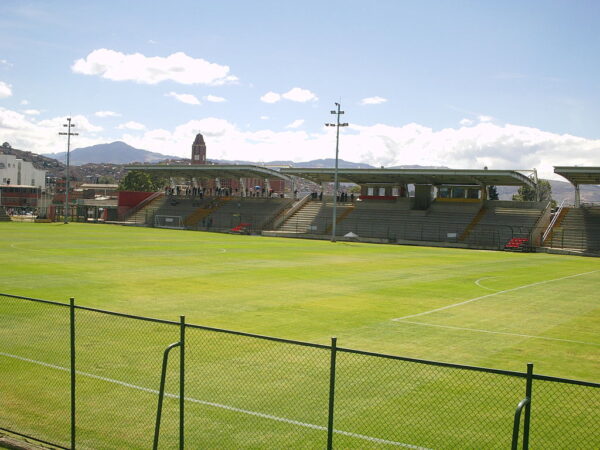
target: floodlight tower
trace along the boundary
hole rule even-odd
[[[64,208],[64,224],[68,223],[69,194],[70,186],[69,172],[70,164],[70,137],[79,135],[76,133],[72,133],[71,130],[76,125],[71,123],[71,119],[69,116],[67,119],[67,124],[63,124],[63,126],[68,128],[68,132],[59,132],[58,135],[67,135],[67,150],[66,173],[66,186]]]
[[[336,102],[337,110],[331,110],[331,114],[336,115],[336,123],[326,123],[325,126],[330,127],[336,127],[336,145],[335,160],[334,181],[333,204],[333,215],[332,234],[331,241],[336,243],[336,232],[337,210],[338,177],[338,166],[339,144],[339,131],[340,127],[345,127],[349,125],[348,123],[340,123],[340,115],[345,113],[341,109],[341,104]]]

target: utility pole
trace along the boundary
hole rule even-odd
[[[58,135],[67,135],[67,150],[66,173],[66,187],[64,207],[64,224],[68,223],[69,200],[70,180],[69,176],[70,160],[70,137],[79,135],[77,133],[72,133],[71,130],[76,125],[71,123],[71,119],[69,116],[67,119],[68,124],[63,124],[63,126],[68,128],[68,132],[59,132]]]
[[[345,113],[341,109],[341,104],[336,102],[337,110],[331,110],[331,114],[337,115],[337,119],[336,123],[326,123],[325,125],[329,127],[336,127],[336,145],[335,162],[334,181],[333,204],[333,216],[332,233],[331,242],[336,242],[336,233],[337,211],[337,204],[338,182],[338,166],[339,144],[339,131],[340,127],[345,127],[349,125],[348,123],[340,123],[340,115]]]

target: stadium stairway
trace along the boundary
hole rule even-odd
[[[277,231],[284,233],[311,234],[325,234],[331,230],[331,226],[333,211],[333,202],[329,201],[325,202],[319,201],[309,201],[299,210],[285,221]],[[336,207],[337,220],[336,224],[342,221],[354,208],[354,204],[350,202],[339,202]]]
[[[164,194],[155,196],[155,198],[145,204],[136,211],[133,214],[126,218],[125,223],[133,225],[146,226],[147,212],[158,209],[162,205],[164,204],[166,200]]]
[[[4,207],[0,207],[0,222],[7,222],[11,221],[11,220],[10,216],[6,213],[6,211]]]
[[[207,217],[218,209],[223,205],[231,199],[228,197],[224,197],[220,198],[217,198],[212,202],[206,204],[198,208],[190,214],[185,217],[184,222],[185,227],[193,227],[197,225],[201,220]]]
[[[595,252],[600,251],[600,208],[596,207],[581,207],[579,208],[563,208],[564,216],[555,224],[551,233],[544,243],[545,246],[553,248],[571,249],[578,251],[590,251]]]
[[[306,204],[284,222],[280,227],[278,231],[289,233],[309,233],[311,226],[315,219],[319,214],[322,204],[318,201],[308,201]]]
[[[337,215],[336,220],[336,226],[349,216],[349,214],[353,212],[354,208],[354,204],[350,204],[350,206],[347,206],[340,215]],[[330,224],[326,229],[327,234],[331,232],[334,224]]]
[[[484,205],[476,215],[463,232],[459,237],[458,239],[460,242],[464,242],[471,232],[483,218],[487,211],[487,210]]]

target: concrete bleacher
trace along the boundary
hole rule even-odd
[[[278,231],[285,233],[304,234],[328,234],[331,230],[333,219],[333,201],[324,201],[314,200],[308,202],[299,210],[285,221],[280,227]],[[354,208],[354,204],[350,202],[339,202],[336,207],[336,213],[338,222]]]
[[[434,202],[429,209],[424,211],[412,209],[412,199],[404,198],[395,199],[369,199],[360,201],[339,203],[337,207],[337,216],[336,235],[341,236],[351,232],[363,238],[372,238],[396,241],[401,240],[414,241],[455,242],[479,211],[481,202]],[[279,232],[287,233],[324,235],[331,232],[333,211],[331,202],[312,201],[307,204],[279,228]]]
[[[456,242],[477,213],[481,205],[479,202],[435,202],[426,210],[411,210],[411,200],[406,198],[399,198],[395,200],[369,200],[357,203],[354,210],[338,227],[341,233],[353,232],[359,236],[393,240],[444,242]]]
[[[0,222],[7,222],[11,221],[11,219],[9,215],[7,213],[4,207],[0,207]]]
[[[509,241],[514,238],[529,238],[543,212],[548,205],[542,202],[491,201],[487,201],[484,205],[485,210],[479,221],[472,229],[465,238],[464,242],[473,245],[487,247],[502,247]]]
[[[535,202],[469,201],[434,201],[427,210],[414,210],[411,199],[399,198],[394,200],[386,199],[374,199],[338,204],[336,234],[342,236],[351,232],[362,238],[372,238],[393,241],[410,241],[445,242],[477,247],[502,248],[511,238],[528,238],[536,225],[547,205]],[[332,216],[332,202],[313,201],[308,203],[281,226],[278,231],[284,233],[326,235],[331,232]]]
[[[164,197],[157,202],[149,211],[146,216],[147,218],[147,225],[152,226],[154,225],[154,216],[168,216],[181,217],[182,223],[186,222],[186,218],[194,214],[199,209],[211,209],[218,200],[211,198],[206,198],[202,199],[177,196],[171,196],[169,197]]]
[[[234,197],[230,197],[204,219],[197,224],[196,229],[220,231],[230,231],[244,223],[243,231],[248,232],[256,232],[262,230],[269,225],[272,220],[286,209],[293,203],[293,199],[287,198],[243,197],[245,198]]]
[[[336,226],[337,234],[342,235],[352,232],[359,236],[383,239],[389,239],[394,230],[410,213],[411,203],[409,198],[400,198],[396,200],[372,200],[356,201],[353,210]]]
[[[549,237],[544,243],[545,246],[556,248],[569,249],[587,252],[587,251],[596,252],[600,251],[600,207],[582,207],[578,208],[567,208],[561,221],[556,224]]]

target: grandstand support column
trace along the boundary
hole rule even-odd
[[[246,179],[242,177],[239,178],[240,188],[240,197],[246,197]]]
[[[579,208],[580,206],[580,188],[579,184],[574,183],[575,191],[574,207]]]
[[[535,185],[536,201],[539,202],[541,201],[540,194],[539,180],[538,178],[537,169],[534,168],[533,170],[533,174]]]
[[[481,186],[480,184],[481,196],[481,200],[484,201],[488,200],[488,198],[487,185],[483,184]]]

